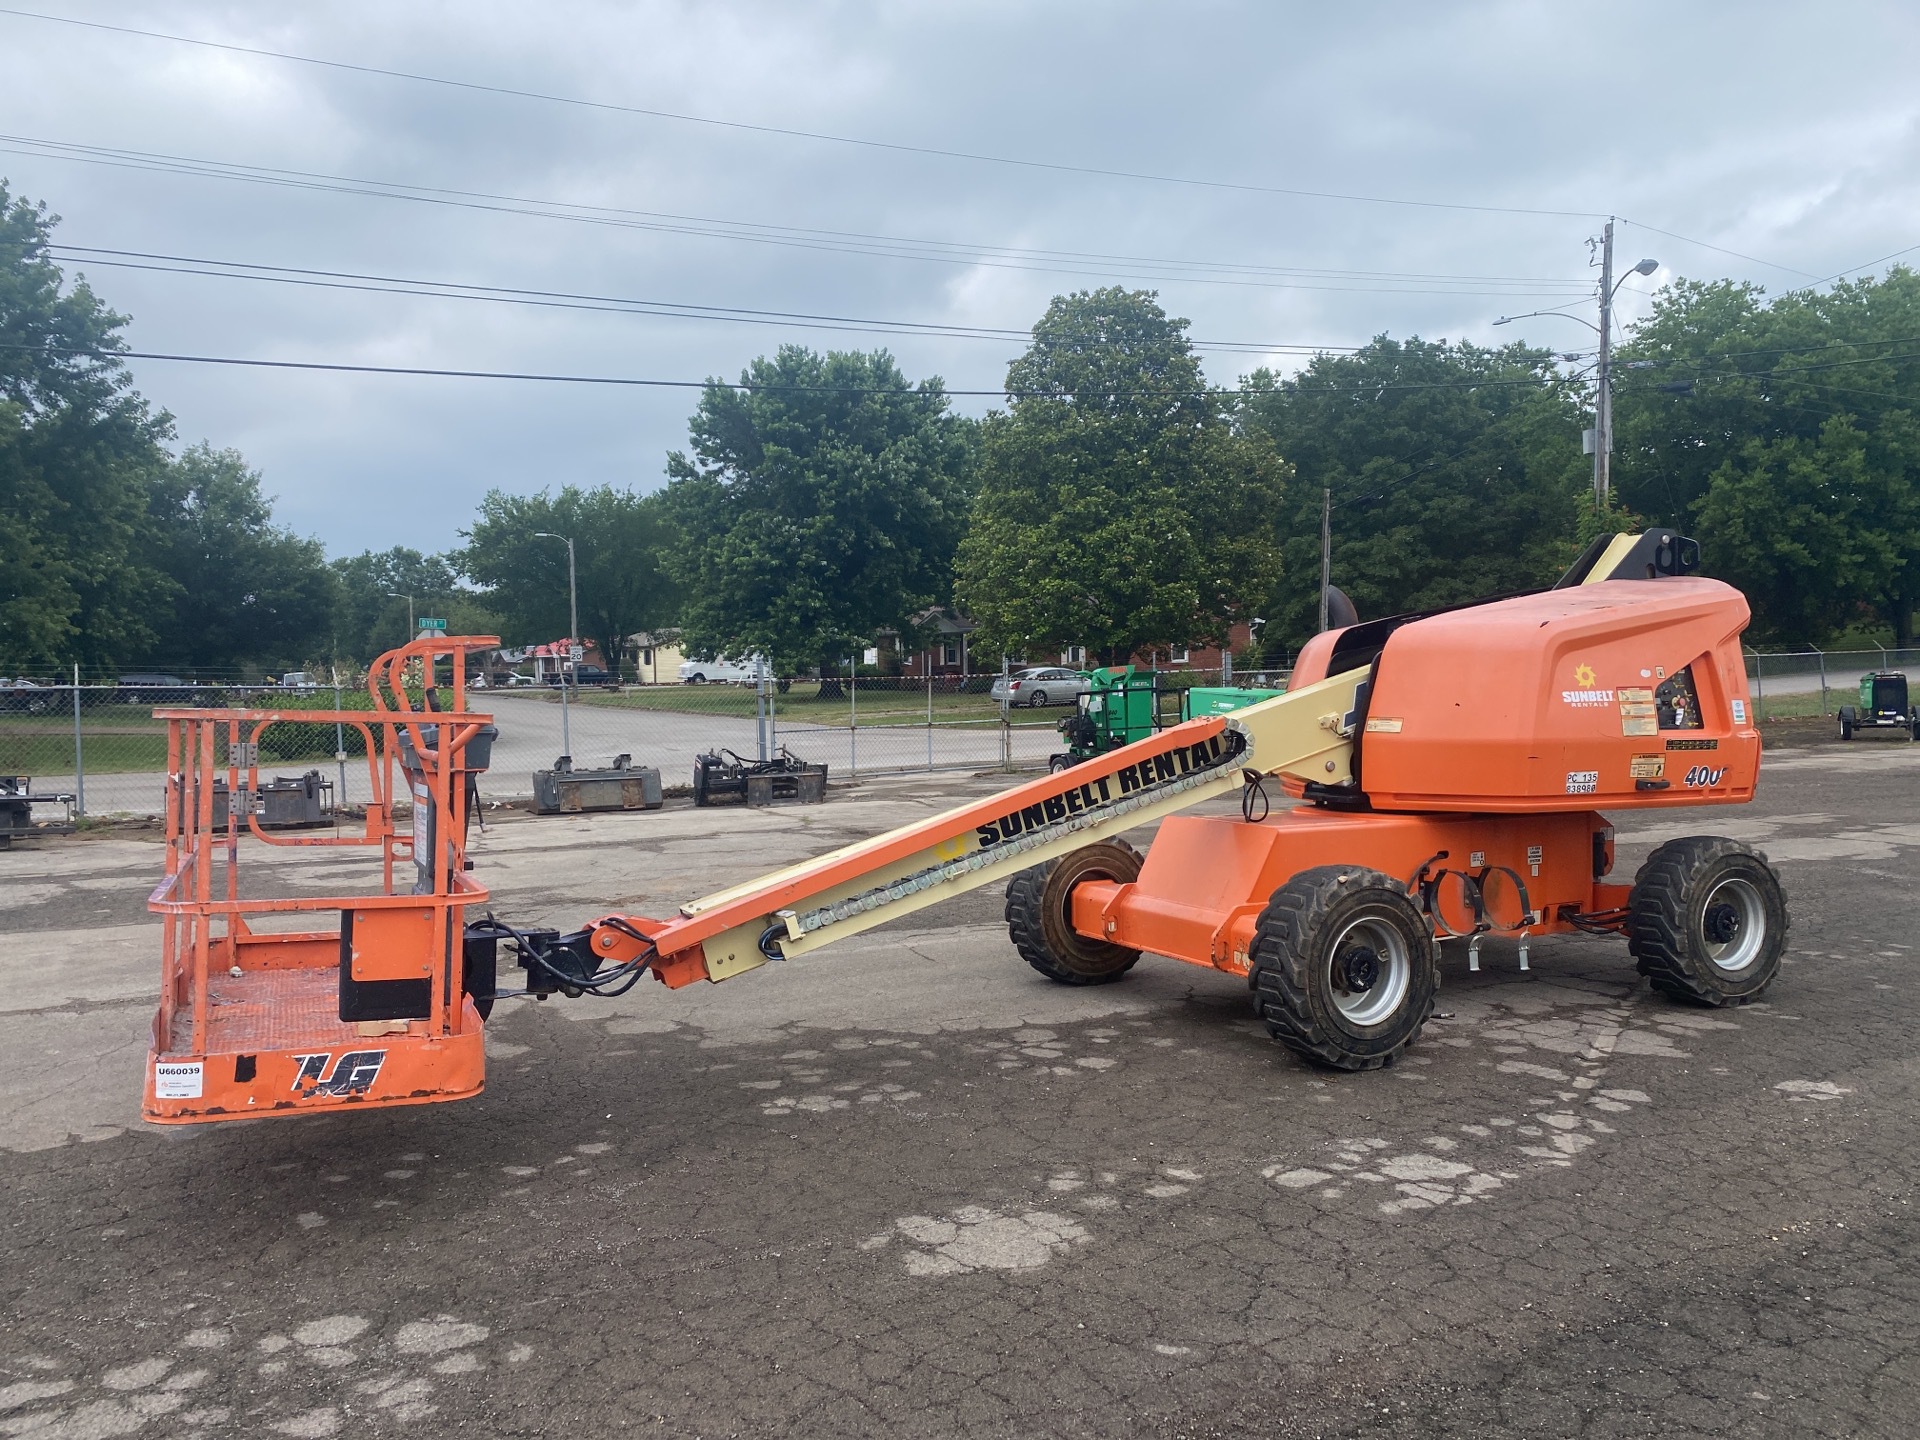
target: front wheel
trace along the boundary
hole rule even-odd
[[[1276,1040],[1312,1062],[1347,1071],[1370,1070],[1391,1064],[1418,1036],[1432,1012],[1439,979],[1432,932],[1400,882],[1380,872],[1353,866],[1322,866],[1300,872],[1275,892],[1259,918],[1249,954],[1249,984],[1256,1013]]]
[[[1082,880],[1101,879],[1130,884],[1138,879],[1144,857],[1125,842],[1109,841],[1086,846],[1062,858],[1015,874],[1007,883],[1005,915],[1011,937],[1020,956],[1039,973],[1060,984],[1083,986],[1110,983],[1119,979],[1139,960],[1140,951],[1080,935],[1071,925],[1071,893]]]
[[[1843,706],[1838,710],[1838,717],[1841,737],[1843,741],[1852,739],[1854,725],[1854,713],[1851,707]]]
[[[1629,949],[1653,988],[1671,997],[1716,1007],[1733,1007],[1756,1000],[1777,976],[1789,922],[1785,899],[1777,874],[1762,854],[1740,842],[1722,837],[1698,836],[1667,842],[1656,849],[1637,873],[1629,899]]]

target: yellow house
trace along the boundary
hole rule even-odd
[[[669,630],[655,633],[644,632],[627,637],[627,650],[634,658],[638,684],[678,684],[678,669],[684,657],[678,632]]]

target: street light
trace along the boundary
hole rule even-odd
[[[1616,281],[1612,277],[1613,232],[1614,222],[1609,218],[1600,243],[1602,254],[1602,275],[1599,288],[1599,325],[1560,311],[1529,312],[1525,315],[1498,318],[1493,324],[1506,325],[1514,320],[1539,316],[1555,316],[1576,321],[1597,332],[1599,342],[1596,372],[1596,424],[1594,428],[1594,490],[1596,507],[1604,510],[1610,498],[1610,458],[1612,443],[1611,376],[1611,336],[1613,299],[1629,275],[1651,276],[1659,267],[1659,261],[1644,257]]]
[[[572,538],[550,532],[534,532],[534,538],[550,538],[565,541],[568,553],[569,587],[569,613],[570,631],[567,640],[568,652],[562,663],[560,674],[563,732],[563,748],[570,760],[571,752],[568,698],[569,683],[568,664],[572,659],[572,649],[578,637],[577,602],[577,591],[574,542]]]

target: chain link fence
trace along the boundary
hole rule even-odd
[[[1047,706],[1001,705],[990,675],[933,678],[845,676],[757,687],[720,684],[584,687],[566,695],[546,686],[473,690],[470,708],[495,714],[500,733],[481,790],[490,800],[523,799],[534,793],[532,775],[570,754],[577,769],[606,767],[619,758],[659,769],[668,788],[689,783],[695,756],[722,748],[752,761],[788,750],[801,760],[826,764],[833,778],[920,771],[1042,768],[1062,747],[1056,723],[1072,711],[1073,697],[1050,693]],[[300,709],[367,708],[365,689],[273,686],[203,681],[180,685],[61,685],[0,682],[0,777],[30,777],[33,794],[72,794],[76,813],[148,815],[160,811],[166,758],[166,725],[151,713],[160,706]],[[1755,715],[1762,720],[1833,715],[1857,696],[1860,677],[1877,670],[1920,671],[1920,649],[1747,653]],[[366,800],[361,736],[351,727],[290,722],[272,727],[262,736],[262,782],[319,769],[344,806]],[[1168,669],[1158,673],[1168,690],[1221,684],[1284,689],[1287,672]]]
[[[1757,719],[1833,717],[1841,705],[1858,704],[1861,676],[1878,671],[1920,672],[1920,648],[1875,647],[1870,649],[1765,653],[1748,651],[1746,667]]]
[[[36,795],[70,796],[69,807],[76,815],[160,814],[169,743],[166,722],[153,717],[156,707],[275,709],[371,708],[365,691],[336,693],[332,687],[289,687],[234,682],[62,685],[13,681],[0,684],[0,775]],[[263,774],[298,774],[317,767],[334,780],[341,749],[352,759],[364,755],[364,741],[357,731],[327,723],[275,725],[262,736],[260,758]]]

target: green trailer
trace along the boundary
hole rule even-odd
[[[1859,706],[1840,706],[1838,716],[1842,740],[1851,740],[1858,731],[1870,729],[1890,729],[1904,731],[1910,741],[1920,741],[1920,709],[1909,702],[1908,676],[1900,672],[1882,671],[1865,673],[1859,682]]]
[[[1129,665],[1091,671],[1088,693],[1081,697],[1075,713],[1059,721],[1058,728],[1068,749],[1052,757],[1050,767],[1057,771],[1147,737],[1166,726],[1196,717],[1222,714],[1274,697],[1278,690],[1224,686],[1188,687],[1167,684],[1165,674]]]

